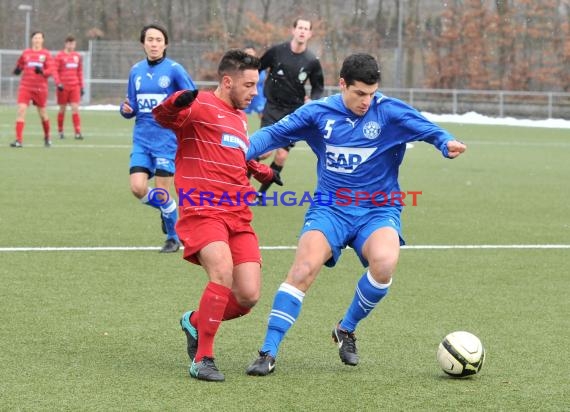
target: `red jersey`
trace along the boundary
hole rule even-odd
[[[60,81],[63,85],[65,89],[70,89],[76,87],[83,88],[83,68],[81,55],[77,52],[67,52],[63,50],[56,55],[55,60],[56,69],[58,73]]]
[[[22,76],[20,82],[20,87],[29,90],[39,90],[43,91],[48,89],[48,83],[47,79],[49,76],[53,76],[55,83],[59,84],[59,77],[55,67],[53,58],[47,49],[36,50],[30,49],[25,49],[17,62],[16,67],[22,71]],[[43,72],[43,74],[36,73],[36,67],[39,67]]]
[[[190,107],[181,110],[175,107],[173,102],[183,90],[174,94],[153,110],[154,119],[162,126],[174,130],[177,136],[178,146],[175,161],[176,168],[175,181],[179,202],[181,218],[185,215],[212,215],[220,213],[238,213],[240,217],[251,221],[252,215],[247,205],[255,202],[257,193],[251,185],[247,176],[248,170],[253,172],[257,179],[267,181],[273,179],[273,173],[269,166],[252,161],[246,162],[245,155],[249,146],[249,139],[247,133],[247,117],[243,111],[229,106],[210,91],[201,91]]]

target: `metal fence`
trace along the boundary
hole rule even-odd
[[[386,95],[398,98],[409,103],[420,110],[436,114],[458,114],[473,112],[494,117],[508,117],[537,119],[554,118],[570,119],[570,93],[546,92],[531,92],[480,90],[411,89],[385,88],[381,87],[381,91]],[[140,44],[134,42],[92,41],[88,51],[82,53],[84,60],[85,94],[82,104],[118,104],[124,99],[129,71],[133,63],[140,60],[143,56]],[[11,50],[0,50],[0,104],[15,104],[20,77],[11,74],[21,51]],[[211,50],[207,44],[197,43],[184,43],[169,47],[168,52],[169,56],[181,63],[191,74],[196,72],[207,63],[200,57]],[[193,76],[199,88],[213,87],[215,83],[198,79]],[[338,86],[326,86],[326,94],[338,93]],[[55,93],[51,93],[49,103],[55,105]],[[52,80],[51,90],[55,90]]]

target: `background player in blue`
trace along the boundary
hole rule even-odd
[[[174,197],[168,194],[173,182],[173,177],[175,169],[174,160],[177,146],[176,137],[172,130],[161,127],[152,117],[152,109],[174,92],[187,89],[195,90],[195,86],[191,78],[181,65],[165,56],[168,43],[168,32],[159,25],[151,24],[142,29],[140,39],[147,57],[133,66],[129,76],[127,98],[121,105],[120,112],[122,116],[128,119],[136,116],[133,134],[133,146],[130,158],[130,184],[132,193],[145,204],[160,210],[163,230],[167,237],[161,253],[170,253],[178,251],[180,244],[175,228],[177,217],[177,205]],[[152,193],[147,181],[155,176],[155,186],[158,190]]]
[[[256,113],[261,118],[266,103],[266,99],[263,91],[267,73],[264,69],[259,74],[259,79],[257,85],[257,95],[253,99],[246,109],[244,109],[245,113],[248,114]],[[250,45],[243,48],[243,51],[252,56],[257,57],[257,53],[254,47]]]
[[[299,315],[305,294],[315,279],[323,264],[330,267],[335,265],[344,247],[352,246],[366,270],[357,283],[354,297],[343,318],[333,329],[332,338],[338,343],[340,359],[347,365],[356,365],[359,360],[354,332],[359,322],[367,316],[387,293],[398,261],[401,243],[400,216],[403,202],[388,202],[382,207],[377,206],[385,200],[363,195],[381,192],[389,195],[400,192],[398,173],[408,141],[424,141],[434,145],[445,157],[455,158],[465,151],[466,146],[444,130],[429,121],[413,108],[398,100],[385,96],[378,91],[380,72],[376,60],[368,54],[355,54],[346,58],[341,69],[339,82],[341,93],[305,105],[275,124],[261,129],[251,136],[247,157],[252,158],[273,148],[282,147],[289,141],[305,140],[317,156],[317,192],[327,193],[326,202],[315,201],[308,209],[299,240],[295,258],[286,278],[277,291],[269,317],[266,337],[258,357],[246,370],[246,374],[263,376],[273,372],[280,343]]]

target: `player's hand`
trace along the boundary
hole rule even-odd
[[[35,66],[34,70],[36,74],[42,74],[42,76],[44,72],[43,71],[42,67],[38,66]]]
[[[467,147],[465,144],[459,141],[455,140],[450,140],[452,141],[447,142],[448,157],[452,159],[457,157],[465,151]]]
[[[273,174],[272,178],[272,182],[280,186],[283,186],[283,183],[280,176],[280,172],[274,169],[272,169]]]
[[[64,88],[63,84],[58,84],[57,87],[58,91],[63,91],[64,89]]]
[[[195,90],[186,90],[179,95],[174,101],[174,106],[180,108],[186,107],[190,105],[195,99],[198,94],[198,90],[197,89]]]
[[[13,72],[14,76],[15,74],[16,76],[21,74],[22,70],[20,67],[16,67]]]
[[[132,113],[133,111],[132,107],[130,105],[128,100],[125,100],[121,105],[120,109],[123,113],[128,114]]]
[[[85,93],[84,89],[82,87],[80,90],[80,96],[83,97]]]

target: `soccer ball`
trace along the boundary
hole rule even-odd
[[[476,374],[480,371],[483,365],[485,357],[485,350],[479,338],[471,333],[463,331],[456,331],[447,335],[439,345],[437,353],[437,359],[442,370],[447,374],[453,377],[464,377]]]

